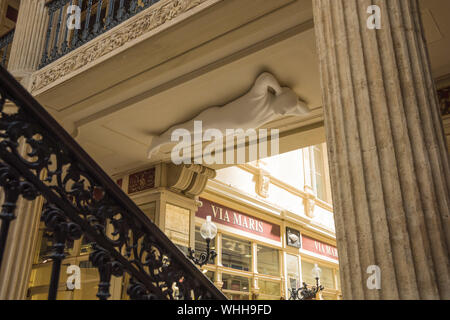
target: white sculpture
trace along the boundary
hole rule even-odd
[[[194,131],[194,121],[202,121],[203,130],[213,129],[220,130],[224,136],[227,129],[257,129],[265,124],[284,116],[298,116],[308,114],[310,111],[306,104],[298,98],[294,91],[289,88],[280,86],[278,82],[272,74],[266,72],[259,76],[251,90],[243,96],[223,106],[216,106],[208,108],[202,112],[196,117],[184,123],[173,126],[158,136],[153,137],[149,149],[148,158],[151,159],[159,150],[163,146],[175,143],[171,139],[173,132],[178,129],[184,129],[190,131],[192,135]]]

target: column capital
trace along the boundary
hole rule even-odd
[[[45,39],[45,35],[48,19],[47,9],[45,5],[47,0],[28,0],[20,2],[18,15],[13,42],[12,42],[10,58],[7,69],[27,87],[27,79],[33,72],[37,70],[40,60]]]

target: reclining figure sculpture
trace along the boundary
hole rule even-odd
[[[162,146],[177,143],[171,140],[172,134],[175,130],[180,129],[188,130],[192,135],[194,131],[194,121],[202,121],[203,130],[213,129],[221,131],[224,137],[227,129],[242,129],[245,131],[249,129],[257,129],[270,122],[278,119],[284,116],[302,116],[311,113],[305,102],[301,101],[292,89],[285,87],[281,87],[277,80],[272,74],[265,72],[258,77],[250,91],[243,96],[223,106],[215,106],[207,108],[194,118],[184,123],[173,126],[158,136],[153,137],[149,148],[148,157],[150,159],[157,154]]]

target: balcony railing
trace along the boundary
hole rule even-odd
[[[104,300],[110,297],[109,287],[112,276],[119,277],[126,276],[130,280],[127,292],[131,299],[225,299],[224,295],[195,266],[107,175],[75,141],[4,68],[0,67],[0,186],[3,192],[4,200],[0,214],[0,271],[8,237],[8,232],[17,214],[30,214],[30,212],[16,212],[17,200],[32,201],[39,197],[44,199],[42,219],[52,237],[53,251],[51,255],[52,268],[48,299],[56,299],[62,261],[69,243],[83,236],[94,245],[89,260],[99,271],[98,298]]]
[[[161,0],[58,0],[54,0],[47,3],[49,17],[46,38],[42,57],[40,67],[41,68],[56,60],[82,45],[88,42],[133,16],[143,10],[160,1]],[[79,29],[77,26],[77,11],[79,14]]]
[[[7,66],[9,59],[12,41],[14,36],[14,30],[12,30],[0,38],[0,66],[5,67]]]

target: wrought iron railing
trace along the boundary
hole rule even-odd
[[[53,237],[52,269],[48,298],[56,299],[62,261],[65,256],[65,248],[68,243],[83,236],[94,244],[89,259],[99,272],[98,298],[106,299],[110,296],[109,289],[111,278],[127,275],[130,280],[127,292],[131,299],[225,299],[224,295],[195,266],[108,176],[74,140],[4,68],[0,67],[0,186],[3,192],[4,200],[0,215],[0,271],[10,226],[17,214],[30,214],[30,212],[15,213],[18,199],[32,200],[43,196],[42,220]]]
[[[0,38],[0,66],[5,67],[7,66],[9,60],[10,50],[14,35],[14,30],[12,30]]]
[[[41,68],[56,60],[82,45],[88,42],[145,9],[161,0],[54,0],[47,3],[49,16],[44,49],[40,65]],[[76,17],[77,8],[80,8],[80,24],[78,29]]]

